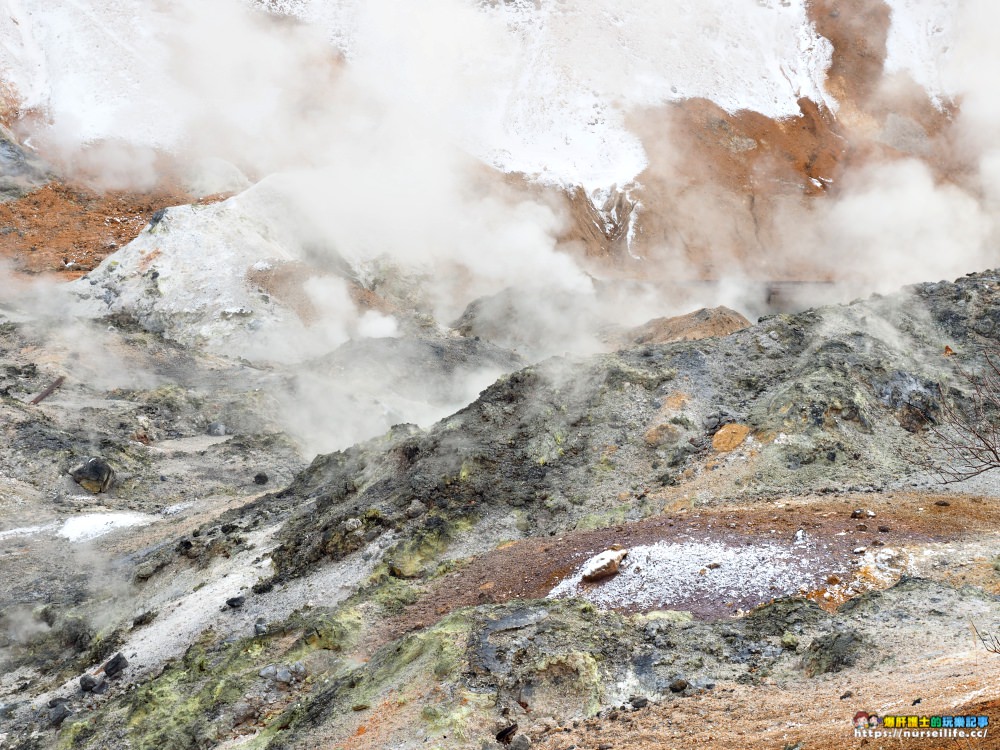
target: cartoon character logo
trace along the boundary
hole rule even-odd
[[[868,718],[868,724],[869,728],[874,729],[878,727],[881,723],[880,719],[876,714],[871,714]]]
[[[869,725],[869,714],[864,711],[859,711],[854,715],[853,723],[856,729],[867,729]]]

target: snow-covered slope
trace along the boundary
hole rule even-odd
[[[551,1],[478,4],[461,0],[421,0],[403,4],[379,0],[258,0],[258,5],[302,20],[343,52],[385,102],[418,98],[437,112],[457,144],[501,169],[538,175],[549,181],[596,188],[630,181],[647,163],[642,146],[624,123],[630,108],[681,98],[706,96],[730,111],[749,108],[774,117],[796,114],[800,95],[835,107],[822,86],[832,47],[808,22],[804,0],[645,0],[624,6],[605,0],[568,4]],[[142,145],[173,147],[190,140],[201,129],[236,125],[237,116],[263,120],[289,104],[271,91],[283,80],[294,81],[313,60],[295,50],[259,49],[263,35],[235,2],[141,5],[115,0],[3,0],[5,23],[0,24],[0,76],[14,85],[25,105],[46,111],[59,138],[83,141],[119,138]],[[243,84],[252,106],[227,101],[227,91]],[[263,58],[272,75],[258,69]]]

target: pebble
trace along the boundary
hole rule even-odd
[[[688,688],[689,684],[686,680],[682,679],[676,679],[670,683],[669,688],[672,692],[676,693],[680,693]]]
[[[351,532],[355,531],[363,527],[363,522],[358,518],[349,518],[344,522],[344,526],[347,532]]]
[[[225,424],[220,422],[211,422],[206,429],[206,433],[211,436],[215,436],[219,437],[227,435],[227,429]]]
[[[237,596],[229,598],[226,601],[227,606],[233,609],[238,609],[242,607],[245,602],[246,597],[242,595]]]

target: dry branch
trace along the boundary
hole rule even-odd
[[[966,404],[947,396],[939,385],[939,412],[928,428],[927,445],[941,457],[930,465],[945,484],[963,481],[1000,467],[1000,379],[1000,360],[995,354],[985,353],[985,366],[977,376],[960,369],[961,376],[970,384],[971,392]]]

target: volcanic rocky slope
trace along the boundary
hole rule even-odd
[[[781,704],[771,686],[823,692],[864,683],[866,701],[900,702],[877,669],[919,669],[923,653],[967,653],[969,617],[988,632],[1000,622],[992,570],[960,589],[970,560],[992,555],[988,531],[963,527],[995,523],[992,501],[954,494],[921,516],[934,457],[926,436],[941,414],[941,397],[965,405],[971,389],[963,373],[980,367],[983,348],[995,346],[1000,277],[990,271],[843,305],[769,317],[728,336],[631,348],[588,358],[553,358],[503,376],[470,405],[426,430],[400,424],[382,436],[315,460],[279,492],[263,496],[248,487],[254,465],[282,480],[298,459],[273,439],[241,437],[163,455],[112,434],[97,441],[123,470],[123,495],[147,494],[147,513],[170,500],[157,486],[164,466],[205,465],[187,480],[197,493],[215,466],[246,473],[210,477],[229,499],[203,502],[203,511],[117,548],[116,575],[127,577],[127,609],[118,601],[97,631],[90,625],[98,598],[77,580],[30,606],[6,596],[6,622],[48,622],[8,638],[4,741],[11,747],[463,747],[492,745],[494,735],[518,723],[519,741],[560,748],[558,728],[585,733],[624,714],[637,723],[682,701],[754,687],[762,704]],[[729,551],[699,572],[710,588],[664,608],[622,598],[606,609],[585,601],[606,582],[581,590],[585,599],[541,599],[595,553],[612,545],[687,544],[715,540]],[[152,334],[119,329],[114,339],[160,364],[183,359],[190,379],[175,390],[120,394],[120,415],[151,410],[159,398],[169,423],[148,416],[149,428],[191,433],[219,409],[181,403],[212,377],[232,382],[218,360],[183,353]],[[10,449],[3,460],[26,467],[20,482],[43,496],[45,467],[79,457],[90,447],[75,444],[72,399],[54,398],[47,417],[32,416],[20,400],[4,395]],[[747,597],[753,577],[767,572],[740,568],[739,548],[802,551],[794,565],[804,585]],[[133,663],[103,694],[81,693],[77,676],[91,674],[118,649]],[[932,540],[960,562],[923,563],[912,552]],[[27,324],[6,323],[9,353],[22,352]],[[247,411],[262,422],[240,426],[249,435],[266,436],[265,402]],[[974,684],[981,667],[954,658],[940,669],[959,669]],[[934,698],[955,711],[969,698],[944,692]],[[7,394],[17,392],[23,371],[7,368]],[[481,342],[454,340],[475,361]],[[618,575],[644,579],[636,563]]]

